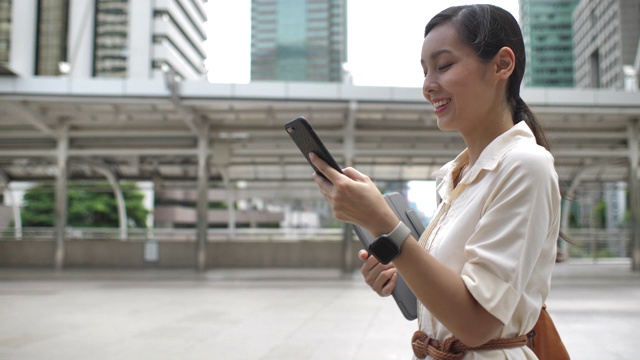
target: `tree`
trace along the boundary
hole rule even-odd
[[[68,191],[68,211],[67,222],[70,227],[118,227],[119,223],[116,199],[109,185],[105,183],[96,183],[89,187],[71,186]],[[24,192],[24,205],[21,213],[23,226],[28,227],[54,227],[55,201],[55,196],[52,188],[44,185],[37,185]],[[120,185],[123,192],[127,214],[127,220],[131,226],[146,228],[146,218],[149,212],[143,205],[143,195],[134,183],[124,183]]]

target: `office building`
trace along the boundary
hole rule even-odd
[[[6,74],[10,73],[7,68],[9,61],[9,54],[8,50],[10,45],[11,13],[11,0],[0,0],[0,75]]]
[[[251,71],[251,81],[271,80],[286,81],[342,82],[343,76],[342,64],[346,62],[346,0],[252,0]]]
[[[640,0],[581,0],[573,13],[575,71],[575,78],[576,86],[580,88],[608,88],[621,90],[625,88],[625,67],[633,68],[636,61],[640,36]]]
[[[572,12],[579,0],[520,0],[520,21],[524,38],[527,57],[527,67],[524,79],[524,85],[531,87],[574,87],[573,62],[572,24]]]
[[[204,27],[206,16],[203,5],[207,0],[22,0],[18,1],[0,0],[0,68],[3,72],[23,77],[40,76],[68,76],[76,78],[137,78],[150,79],[163,76],[163,70],[172,69],[181,79],[206,79],[206,71],[204,66],[205,52],[203,44],[206,38]]]

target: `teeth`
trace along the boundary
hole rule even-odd
[[[433,106],[436,108],[438,108],[447,104],[450,102],[450,99],[446,99],[444,100],[443,100],[433,103]]]

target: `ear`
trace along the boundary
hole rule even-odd
[[[502,47],[494,57],[495,63],[495,75],[500,79],[506,80],[510,77],[513,72],[515,68],[515,55],[512,49],[508,47]]]

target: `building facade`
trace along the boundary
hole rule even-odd
[[[525,86],[536,87],[574,87],[572,27],[572,13],[579,0],[520,0],[520,23],[522,28],[525,44],[527,59],[527,68],[524,79]]]
[[[625,88],[625,67],[633,68],[636,61],[640,36],[640,0],[581,0],[573,13],[575,71],[575,78],[576,86],[582,88],[608,88],[621,90]]]
[[[0,0],[0,75],[10,74],[12,73],[8,70],[9,60],[9,50],[11,39],[11,0]]]
[[[144,78],[149,79],[163,76],[163,71],[172,70],[182,79],[206,79],[204,42],[206,38],[204,26],[206,15],[203,5],[207,0],[30,0],[0,0],[0,68],[3,72],[24,77],[39,76],[67,76],[81,78]]]
[[[252,24],[251,47],[251,81],[273,80],[286,81],[343,82],[343,63],[347,61],[346,42],[347,27],[346,12],[346,0],[252,0],[251,17]]]

